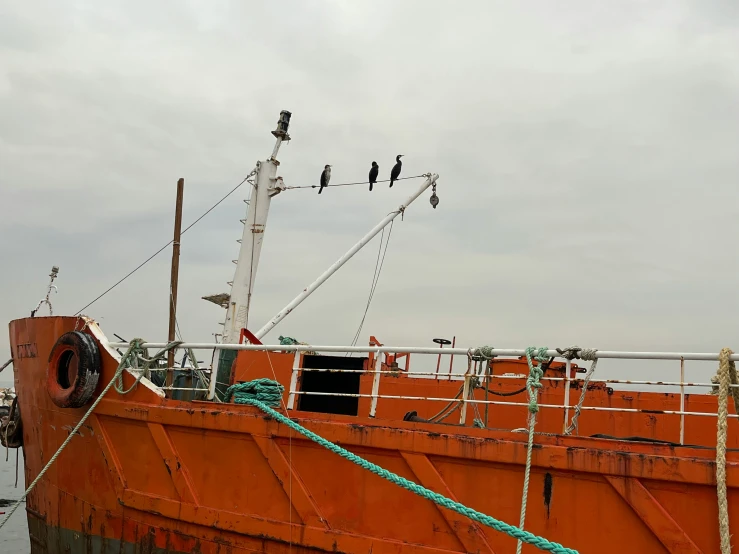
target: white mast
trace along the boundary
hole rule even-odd
[[[265,325],[254,334],[257,339],[261,339],[285,317],[291,312],[352,257],[386,226],[399,215],[428,188],[433,186],[434,193],[432,198],[437,198],[435,192],[438,174],[428,174],[426,179],[414,193],[402,204],[397,209],[386,216],[348,251],[306,288]],[[432,205],[434,209],[438,203],[438,198],[435,204],[432,199]]]
[[[281,111],[277,129],[272,132],[277,140],[270,159],[257,162],[257,175],[247,211],[236,268],[227,309],[222,342],[233,344],[239,342],[241,329],[247,327],[251,302],[270,205],[272,197],[280,193],[284,188],[281,178],[276,178],[276,173],[279,163],[276,158],[282,141],[291,139],[287,133],[291,112]]]
[[[282,192],[285,188],[281,178],[275,177],[279,163],[277,156],[281,143],[290,139],[288,130],[291,113],[287,111],[282,111],[275,131],[271,132],[277,140],[269,160],[257,162],[256,177],[246,215],[239,254],[230,294],[222,339],[223,344],[237,344],[240,340],[241,329],[247,328],[252,296],[272,197]],[[216,381],[228,382],[227,376],[234,358],[233,352],[226,350],[217,350],[217,363],[211,376],[208,398],[212,399],[215,395]]]

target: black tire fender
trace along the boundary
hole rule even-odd
[[[79,408],[88,404],[94,395],[98,384],[101,367],[101,357],[99,348],[95,340],[89,335],[79,331],[73,331],[64,334],[58,339],[51,351],[47,368],[47,391],[54,404],[61,408]]]

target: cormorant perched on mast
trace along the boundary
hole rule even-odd
[[[331,165],[326,164],[324,169],[322,173],[321,172],[320,183],[319,194],[321,194],[323,188],[328,186],[330,180],[331,174]]]
[[[373,186],[377,181],[378,174],[379,170],[379,167],[376,161],[372,161],[372,167],[369,173],[369,191],[373,191]]]
[[[401,172],[402,166],[402,161],[399,159],[405,155],[396,155],[396,163],[391,172],[390,183],[389,187],[393,186],[395,180],[397,180]]]

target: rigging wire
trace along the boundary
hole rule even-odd
[[[158,255],[174,242],[172,239],[163,246],[143,262],[106,290],[97,297],[75,313],[74,316],[79,315],[85,310],[102,298],[135,273]],[[200,216],[183,230],[181,232],[182,235],[195,225],[243,185],[253,175],[251,174],[246,177],[223,197]]]
[[[102,298],[143,267],[172,244],[174,240],[170,240],[158,250],[131,271],[78,311],[74,315],[79,315],[85,310]],[[253,171],[223,197],[183,230],[182,235],[195,225],[237,190],[256,173]],[[369,181],[361,182],[330,184],[326,186],[347,186],[366,185]],[[295,189],[316,188],[320,185],[305,185],[301,186],[288,186],[284,189]],[[398,178],[396,181],[410,179],[414,179],[427,176],[425,175],[418,175]],[[377,181],[377,183],[389,182],[389,179]]]
[[[352,346],[355,346],[358,341],[370,307],[379,279],[382,270],[394,223],[394,221],[392,221],[389,228],[384,250],[382,251],[382,242],[384,234],[384,228],[381,236],[377,259],[372,283],[369,295],[362,319],[352,342]],[[380,250],[382,252],[382,256],[380,259]]]
[[[352,186],[363,185],[368,185],[370,181],[364,181],[360,182],[340,183],[324,185],[326,187]],[[303,185],[301,186],[286,186],[285,190],[296,189],[319,188],[321,185]],[[427,177],[427,175],[419,175],[415,176],[401,177],[393,180],[397,181],[409,179],[414,179],[423,177]],[[386,180],[379,180],[375,183],[383,183],[390,182],[390,178]]]
[[[361,331],[376,285],[378,270],[382,253],[383,243],[385,232],[385,228],[383,228],[381,234],[378,251],[369,294],[366,307],[361,321],[350,345],[355,346]],[[346,355],[352,354],[350,352]]]

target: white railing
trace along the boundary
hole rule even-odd
[[[312,351],[316,352],[361,353],[395,353],[428,354],[439,355],[440,348],[426,347],[363,346],[316,346],[304,344],[290,345],[264,345],[209,343],[181,343],[177,349],[210,350],[215,349],[245,351],[297,352]],[[627,351],[599,351],[594,355],[598,359],[663,360],[710,361],[718,361],[720,353],[694,353]],[[491,349],[492,355],[496,357],[521,357],[526,355],[526,349]],[[466,356],[475,350],[464,348],[443,348],[443,355],[461,355]],[[142,344],[142,348],[165,348],[168,343],[156,343],[152,342]],[[561,354],[555,349],[550,349],[544,352],[545,357],[561,358]],[[122,342],[109,342],[108,345],[113,348],[127,348],[130,343]],[[739,354],[735,353],[729,358],[733,361],[739,361]]]
[[[468,406],[484,406],[493,405],[526,407],[529,403],[501,400],[484,400],[474,398],[473,379],[485,380],[485,374],[477,362],[472,360],[464,374],[443,375],[436,372],[393,370],[383,370],[380,354],[406,355],[415,354],[439,355],[439,348],[429,347],[354,346],[270,345],[196,343],[184,343],[177,348],[200,349],[222,349],[244,351],[294,352],[294,359],[288,391],[287,410],[295,409],[296,396],[301,395],[364,398],[370,398],[369,417],[375,417],[379,399],[460,403],[460,424],[466,423]],[[685,428],[685,416],[717,417],[716,412],[698,412],[685,410],[685,387],[712,389],[714,383],[685,381],[685,361],[718,361],[720,353],[597,351],[595,357],[599,359],[640,360],[671,360],[680,361],[680,381],[591,378],[589,383],[679,387],[680,410],[659,410],[660,414],[680,416],[680,444],[684,444]],[[413,378],[432,377],[442,381],[455,380],[463,381],[461,395],[455,398],[380,394],[381,376],[386,375],[396,376],[402,374]],[[297,389],[300,372],[372,373],[373,377],[371,393],[338,393],[303,391]],[[329,353],[372,353],[373,366],[365,369],[300,368],[301,353],[306,351]],[[563,358],[557,350],[547,350],[544,355],[549,358],[563,359],[565,366],[565,377],[542,377],[542,381],[565,381],[563,404],[538,403],[541,409],[564,409],[563,432],[570,423],[570,412],[575,406],[571,403],[570,392],[572,383],[583,383],[584,379],[576,376],[571,378],[571,361]],[[582,405],[581,411],[623,412],[628,413],[654,413],[654,410],[635,408]],[[526,349],[493,349],[491,353],[496,358],[520,358],[526,355]],[[443,355],[470,356],[474,349],[454,348],[444,348]],[[524,381],[527,375],[490,375],[490,379],[515,380]],[[144,343],[144,348],[163,348],[167,343]],[[108,346],[122,348],[128,347],[128,343],[112,342]],[[739,354],[733,354],[730,359],[739,362]],[[737,414],[729,414],[729,418],[738,418]],[[200,369],[207,374],[212,370]]]

